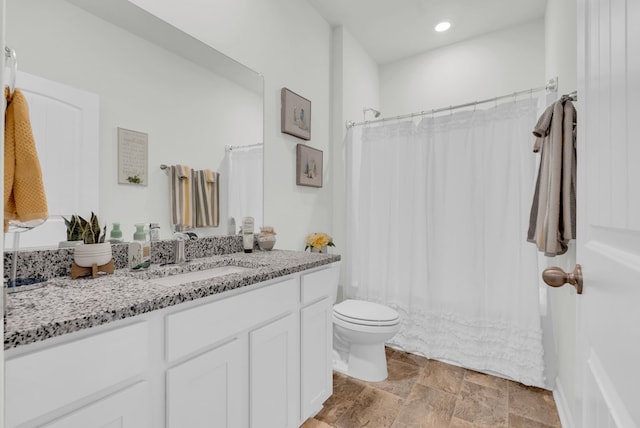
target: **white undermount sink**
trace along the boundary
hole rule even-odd
[[[254,269],[240,266],[230,265],[227,266],[222,266],[196,271],[156,278],[150,280],[151,283],[166,286],[172,286],[181,285],[198,281],[200,281],[231,274],[248,272]]]

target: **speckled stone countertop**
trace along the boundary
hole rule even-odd
[[[337,255],[277,250],[267,252],[235,253],[212,256],[193,260],[184,265],[152,265],[148,270],[135,272],[125,269],[119,269],[112,275],[102,275],[96,279],[84,278],[73,280],[69,277],[52,278],[41,288],[9,294],[7,315],[5,319],[4,350],[141,314],[279,277],[338,261],[341,257]],[[226,265],[242,266],[254,269],[245,272],[226,275],[182,285],[169,286],[154,284],[150,279],[174,274]]]

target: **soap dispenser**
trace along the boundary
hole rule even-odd
[[[243,244],[243,248],[245,253],[251,253],[253,249],[254,243],[254,217],[245,217],[242,224]]]
[[[129,267],[133,269],[138,269],[142,267],[148,267],[150,264],[151,248],[147,233],[144,229],[145,224],[141,223],[135,224],[136,230],[133,236],[133,241],[129,245]]]
[[[119,243],[123,241],[122,236],[122,232],[120,229],[120,223],[113,223],[112,225],[112,229],[110,233],[110,237],[109,242],[114,243]]]

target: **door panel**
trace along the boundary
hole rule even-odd
[[[99,177],[95,162],[99,157],[99,96],[56,82],[23,72],[18,71],[16,83],[25,96],[29,105],[30,120],[42,172],[50,219],[33,231],[23,232],[20,237],[20,248],[57,245],[58,241],[66,240],[65,225],[61,215],[68,216],[75,213],[86,217],[92,211],[99,212]],[[5,238],[5,248],[11,247],[13,241],[10,233]]]
[[[577,386],[576,421],[578,427],[636,427],[640,425],[640,408],[636,405],[640,392],[640,371],[636,368],[640,357],[640,312],[637,308],[640,297],[640,143],[640,36],[637,23],[640,19],[639,2],[628,0],[579,0],[578,71],[579,75],[578,134],[578,220],[577,260],[584,268],[584,294],[577,297]]]

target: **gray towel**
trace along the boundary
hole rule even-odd
[[[194,171],[194,187],[195,209],[195,223],[196,227],[219,227],[219,174],[208,169],[204,170]]]
[[[191,170],[188,166],[178,165],[171,165],[169,169],[170,223],[174,226],[181,223],[186,228],[190,228],[194,226],[193,215],[192,182]]]
[[[540,151],[541,157],[534,197],[531,209],[527,240],[536,244],[539,250],[549,257],[566,253],[568,246],[568,242],[576,237],[576,148],[575,144],[576,110],[568,97],[563,97],[548,107],[539,119],[532,133],[537,137],[534,146],[534,152]]]

